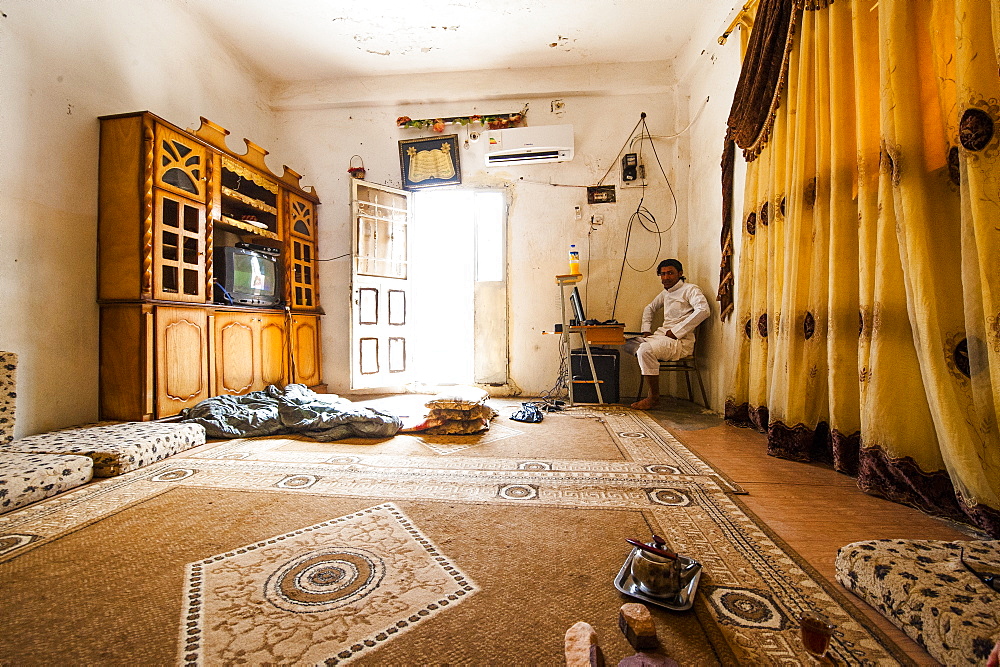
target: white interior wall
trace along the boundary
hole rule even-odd
[[[244,136],[271,150],[274,143],[273,118],[257,80],[178,5],[155,0],[103,0],[99,2],[65,2],[61,0],[6,0],[0,3],[0,154],[0,282],[4,297],[0,310],[0,348],[19,354],[16,437],[96,419],[98,395],[98,309],[96,303],[96,235],[99,116],[147,109],[182,127],[197,127],[202,115],[233,131],[231,146],[242,153]],[[281,161],[270,164],[280,172]]]
[[[396,117],[427,118],[517,111],[529,104],[528,125],[573,124],[576,156],[571,162],[486,169],[483,162],[484,140],[461,149],[462,187],[501,187],[509,194],[508,252],[511,388],[532,396],[553,387],[558,372],[558,339],[540,332],[551,330],[560,317],[556,274],[567,272],[568,246],[573,242],[580,248],[586,281],[580,286],[587,299],[589,317],[603,320],[611,318],[629,219],[643,195],[639,188],[619,189],[616,204],[588,205],[585,186],[597,183],[612,166],[605,183],[619,184],[618,153],[645,111],[648,128],[654,136],[676,134],[674,94],[660,82],[657,91],[644,94],[582,94],[560,97],[564,104],[560,112],[552,112],[552,96],[493,99],[488,102],[410,103],[383,106],[364,102],[355,107],[331,106],[299,100],[296,109],[279,112],[283,144],[296,152],[295,161],[321,195],[319,256],[333,257],[350,252],[349,160],[355,153],[363,158],[369,181],[400,187],[398,140],[433,135],[429,130],[397,129]],[[685,185],[679,182],[679,167],[687,165],[686,147],[675,140],[656,140],[656,151],[678,198],[678,221],[662,235],[662,247],[657,258],[656,236],[633,224],[629,263],[648,270],[640,274],[626,267],[613,316],[633,330],[639,327],[642,308],[661,288],[653,272],[657,259],[685,255],[688,238]],[[321,296],[327,315],[324,321],[324,378],[334,393],[349,393],[349,257],[321,264]],[[649,182],[643,203],[664,229],[674,217],[674,202],[651,155],[647,155]],[[477,78],[457,75],[455,92],[445,86],[445,75],[437,75],[437,95],[477,97],[467,86]],[[456,133],[463,144],[469,128],[449,126],[444,133]],[[605,222],[591,230],[591,215],[603,216]],[[477,77],[489,87],[497,84],[486,72]],[[448,255],[447,239],[441,239],[442,259]],[[629,378],[635,360],[622,363]],[[581,220],[575,219],[575,206],[581,206]],[[563,80],[567,89],[579,88]]]
[[[716,298],[720,280],[722,209],[721,164],[726,127],[740,70],[740,35],[737,31],[723,46],[712,40],[693,60],[679,87],[682,97],[686,99],[685,125],[691,125],[684,137],[688,150],[689,162],[684,181],[689,201],[689,263],[685,267],[688,278],[703,288],[712,308],[712,315],[699,329],[697,354],[709,371],[703,373],[711,406],[715,411],[722,412],[730,383],[726,351],[731,348],[726,344],[736,332],[732,316],[724,323],[719,320],[720,307]],[[734,182],[734,248],[739,248],[740,224],[745,166],[738,152]]]
[[[576,158],[568,163],[486,169],[482,164],[482,144],[461,150],[463,187],[498,187],[506,189],[511,206],[508,230],[509,253],[510,369],[512,388],[530,396],[551,388],[558,373],[556,337],[540,335],[560,319],[555,274],[565,271],[568,244],[577,243],[583,254],[588,316],[604,320],[613,317],[638,330],[642,308],[661,288],[652,271],[657,259],[679,257],[691,282],[701,285],[713,306],[712,318],[702,327],[700,356],[707,361],[705,376],[712,408],[722,410],[727,384],[721,351],[725,327],[719,322],[716,296],[719,278],[721,211],[721,153],[726,121],[739,72],[739,45],[710,43],[677,63],[638,63],[626,67],[556,68],[534,72],[465,72],[291,85],[275,92],[283,146],[295,153],[295,162],[317,186],[325,205],[321,208],[320,256],[331,257],[350,253],[349,160],[354,153],[363,157],[369,181],[400,186],[397,140],[432,135],[428,130],[396,129],[395,117],[428,118],[516,111],[529,104],[528,125],[573,124],[576,136]],[[676,223],[673,200],[647,146],[645,160],[651,185],[642,202],[665,231],[657,254],[656,236],[634,224],[628,257],[616,303],[615,295],[629,220],[640,202],[640,189],[619,189],[616,204],[587,205],[585,188],[551,186],[594,184],[613,166],[606,182],[619,183],[618,154],[644,110],[662,164],[678,201]],[[324,377],[333,392],[348,393],[350,268],[348,257],[322,264],[320,276],[324,309]],[[634,396],[639,377],[634,359],[622,359],[622,397]],[[605,222],[591,233],[590,216],[603,215]],[[682,392],[678,378],[664,387],[674,393]],[[465,137],[468,129],[449,126],[445,131]],[[551,112],[554,98],[565,102],[561,113]],[[576,204],[582,207],[582,221],[573,218]],[[680,65],[687,71],[681,78],[673,70]],[[737,177],[737,199],[743,190]]]

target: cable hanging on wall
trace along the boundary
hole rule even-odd
[[[621,266],[612,306],[611,318],[614,319],[616,307],[624,272],[626,266],[637,272],[645,272],[654,267],[662,249],[662,235],[671,229],[676,222],[679,210],[676,195],[655,148],[653,137],[646,123],[646,113],[642,112],[639,120],[608,169],[597,185],[601,185],[628,147],[634,146],[636,141],[639,141],[638,162],[642,164],[643,144],[647,141],[666,184],[673,203],[673,215],[668,225],[661,229],[654,214],[644,204],[647,184],[644,177],[641,184],[642,193],[635,210],[630,216],[627,224]],[[648,232],[655,234],[657,241],[657,249],[651,266],[641,268],[634,266],[629,261],[628,254],[633,227],[637,223]],[[642,131],[636,137],[636,132],[641,127]]]

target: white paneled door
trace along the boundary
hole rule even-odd
[[[411,381],[411,357],[413,351],[410,339],[412,313],[410,295],[408,234],[410,218],[410,193],[388,187],[353,179],[352,184],[353,243],[351,327],[351,389],[397,388]]]

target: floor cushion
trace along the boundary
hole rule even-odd
[[[499,414],[485,403],[490,395],[481,388],[469,386],[450,387],[446,393],[439,393],[424,404],[429,411],[422,427],[425,433],[433,435],[470,434],[478,433],[489,429],[491,420]]]
[[[87,483],[92,479],[93,461],[88,456],[73,455],[2,452],[0,456],[0,514],[2,514]]]
[[[145,466],[205,442],[205,428],[199,424],[146,422],[130,422],[68,429],[35,435],[15,440],[4,447],[4,451],[36,453],[82,454],[93,459],[93,476],[98,477],[112,477]]]
[[[1000,636],[1000,594],[990,586],[993,580],[990,574],[1000,563],[1000,540],[982,541],[874,540],[851,543],[841,548],[836,559],[836,579],[880,612],[940,662],[947,665],[983,665]]]
[[[10,352],[0,351],[0,446],[14,439],[14,429],[16,398],[16,378],[17,354]]]

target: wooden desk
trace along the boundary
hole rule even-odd
[[[619,324],[615,325],[596,325],[574,326],[568,327],[568,332],[572,334],[586,334],[586,339],[588,344],[605,345],[622,345],[626,342],[624,335],[624,324]],[[560,331],[543,331],[542,335],[560,335]]]
[[[625,342],[624,331],[625,324],[603,324],[601,325],[588,325],[573,327],[569,327],[570,333],[579,332],[585,333],[588,344],[609,345],[624,345]]]

